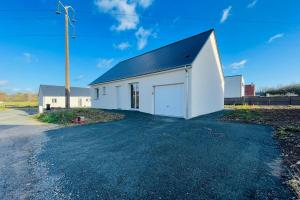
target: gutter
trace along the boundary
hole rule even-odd
[[[190,98],[189,89],[189,71],[187,70],[191,69],[192,65],[185,65],[184,69],[185,69],[186,74],[185,78],[186,77],[185,83],[186,82],[185,86],[187,87],[185,89],[186,93],[185,91],[186,95],[185,93],[186,99],[186,103],[185,107],[186,107],[185,119],[189,119],[189,102]]]
[[[185,64],[187,65],[183,65],[179,66],[166,69],[158,71],[152,72],[147,73],[134,76],[122,78],[109,81],[107,81],[99,83],[93,83],[94,81],[89,84],[89,86],[94,86],[106,84],[114,82],[127,80],[130,79],[140,78],[146,76],[158,74],[163,73],[167,73],[171,71],[175,71],[184,69],[188,66],[189,67],[191,67],[191,64]]]

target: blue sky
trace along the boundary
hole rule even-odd
[[[71,86],[85,86],[103,73],[119,61],[215,27],[225,75],[243,74],[247,83],[253,82],[260,88],[300,82],[300,0],[294,0],[231,0],[222,1],[184,0],[94,0],[76,1],[66,0],[62,3],[73,6],[76,11],[76,30],[77,38],[70,41]],[[37,91],[39,84],[47,84],[64,85],[64,16],[55,14],[56,2],[52,0],[31,0],[23,1],[11,0],[1,2],[0,13],[0,90],[8,92],[31,91]]]

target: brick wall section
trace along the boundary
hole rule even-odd
[[[255,96],[255,85],[253,84],[248,84],[250,85],[245,85],[245,96]]]

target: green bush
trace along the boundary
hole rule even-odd
[[[82,116],[85,118],[85,122],[88,123],[106,122],[111,121],[122,119],[124,117],[122,114],[104,111],[99,109],[85,108],[75,108],[71,109],[65,109],[55,110],[41,114],[37,115],[36,118],[40,121],[47,123],[51,123],[55,124],[66,125],[71,124],[73,120],[80,116]]]
[[[37,119],[41,121],[46,123],[63,124],[67,124],[72,122],[77,116],[75,112],[71,110],[59,110],[57,111],[53,111],[41,114],[37,116]]]

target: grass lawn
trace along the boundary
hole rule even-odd
[[[38,106],[38,102],[36,101],[22,101],[20,102],[1,102],[0,105],[0,110],[4,110],[5,108],[14,107],[36,107]]]
[[[234,111],[227,114],[223,117],[227,120],[241,121],[246,122],[250,122],[260,124],[265,124],[273,126],[276,130],[277,136],[284,137],[288,135],[288,133],[300,133],[300,106],[256,106],[243,105],[239,106],[226,106],[226,108]]]
[[[80,116],[83,116],[85,120],[85,124],[94,123],[106,122],[118,120],[124,118],[124,115],[117,113],[105,111],[99,109],[87,108],[74,108],[72,109],[61,109],[43,113],[44,114],[39,114],[35,116],[39,121],[47,123],[50,123],[62,125],[69,125],[73,124],[72,121],[73,120]]]
[[[289,168],[291,172],[292,176],[289,181],[290,185],[294,190],[300,198],[300,106],[256,106],[242,105],[240,106],[226,106],[226,109],[232,110],[232,112],[228,112],[224,117],[223,120],[236,121],[251,123],[270,125],[275,128],[275,137],[279,142],[282,148],[284,156],[283,159],[285,163]]]
[[[3,110],[5,110],[6,109],[4,105],[5,104],[0,103],[0,111]]]

